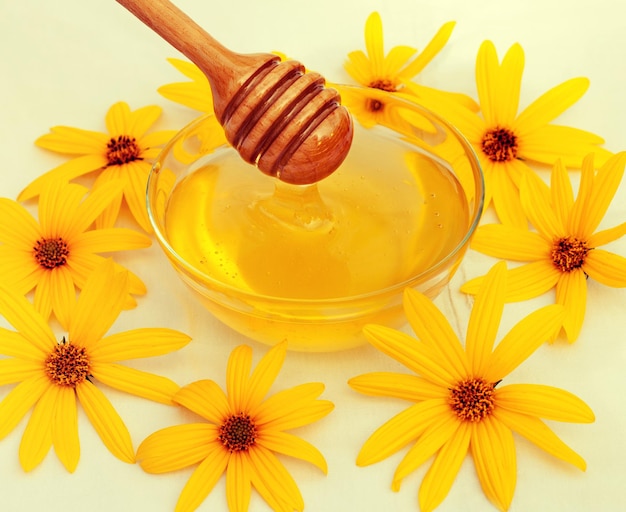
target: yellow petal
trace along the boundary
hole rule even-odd
[[[477,54],[475,74],[477,90],[482,114],[487,124],[491,126],[497,125],[496,109],[497,107],[497,88],[499,84],[499,66],[497,54],[494,44],[490,41],[486,40],[481,45]]]
[[[596,153],[599,160],[604,161],[612,154],[598,145],[605,143],[601,137],[589,132],[566,126],[546,125],[525,136],[520,145],[518,156],[524,160],[552,165],[560,158],[566,167],[576,169],[580,168],[583,157],[592,152]]]
[[[403,299],[404,309],[409,322],[418,339],[427,344],[432,348],[440,352],[442,358],[446,360],[448,367],[454,371],[454,376],[458,381],[469,372],[469,363],[457,336],[442,312],[435,306],[433,302],[424,295],[408,287],[404,293]]]
[[[124,423],[109,401],[101,391],[88,380],[83,383],[76,387],[76,393],[81,404],[85,412],[91,423],[105,445],[116,458],[128,463],[135,463],[135,455],[130,435]]]
[[[42,373],[40,376],[31,378],[20,383],[9,392],[0,403],[0,439],[4,438],[14,429],[24,416],[38,401],[51,385],[49,379]]]
[[[236,454],[231,456],[226,470],[226,493],[229,512],[247,512],[249,507],[251,495],[251,487],[252,469],[247,455]]]
[[[497,389],[496,388],[494,397],[497,407],[501,407],[514,412],[558,421],[578,423],[591,423],[595,421],[594,414],[587,404],[571,393],[555,387],[537,384],[511,384]]]
[[[590,201],[595,175],[595,167],[594,163],[595,157],[595,153],[588,153],[582,162],[580,182],[577,196],[572,207],[569,220],[568,231],[571,235],[584,239],[583,234],[583,227],[585,223],[585,219],[591,206]]]
[[[185,386],[180,389],[174,396],[174,401],[179,404],[209,421],[215,424],[221,424],[228,415],[238,411],[230,411],[228,400],[222,389],[213,381],[209,380],[199,380]]]
[[[91,360],[95,362],[104,363],[139,358],[159,356],[173,352],[185,346],[190,342],[191,338],[187,335],[172,329],[164,328],[141,328],[114,334],[102,339],[89,350]]]
[[[437,417],[437,421],[431,423],[428,427],[419,437],[397,467],[392,482],[392,490],[396,492],[400,490],[400,486],[403,479],[414,471],[425,462],[456,434],[461,425],[460,421],[451,415],[442,414]]]
[[[217,482],[226,469],[229,459],[228,452],[220,448],[212,450],[209,454],[194,471],[184,487],[176,505],[175,512],[191,512],[197,509],[214,487]]]
[[[38,264],[32,256],[31,251],[25,251],[13,248],[7,245],[0,245],[0,283],[13,290],[17,295],[25,295],[36,287],[40,281],[40,277],[46,270]]]
[[[560,220],[553,209],[551,202],[551,196],[549,188],[535,172],[529,171],[523,175],[520,186],[520,197],[523,209],[530,221],[537,230],[549,239],[554,239],[564,236],[566,227]]]
[[[450,407],[445,399],[431,399],[413,405],[393,417],[378,428],[364,443],[357,457],[356,463],[360,466],[366,466],[380,461],[390,456],[411,442],[416,440],[433,424],[441,424],[454,419]]]
[[[78,432],[78,417],[77,412],[76,397],[73,389],[69,387],[59,387],[55,407],[55,411],[51,425],[52,429],[52,442],[56,453],[59,459],[67,470],[71,473],[76,469],[80,456],[80,446]]]
[[[148,105],[130,112],[126,127],[126,135],[131,135],[140,140],[144,135],[157,121],[161,115],[162,111],[161,107],[154,105]]]
[[[468,281],[462,284],[460,288],[460,291],[467,294],[474,295],[478,293],[482,286],[484,281],[485,276],[479,276]]]
[[[556,287],[556,302],[563,305],[566,311],[566,315],[563,322],[563,328],[570,343],[575,341],[579,336],[584,320],[586,309],[587,290],[586,275],[581,269],[562,274],[562,275]]]
[[[43,319],[48,320],[52,313],[52,301],[53,293],[51,281],[52,273],[53,272],[45,270],[40,275],[40,279],[35,289],[35,293],[33,303],[36,311]],[[63,329],[67,330],[66,325]]]
[[[526,165],[517,160],[495,165],[495,171],[491,175],[490,181],[493,204],[499,219],[502,223],[523,229],[527,228],[527,221],[519,194],[518,187],[513,178],[513,169]]]
[[[144,135],[139,142],[142,149],[141,153],[145,163],[151,168],[151,162],[157,157],[160,152],[162,147],[167,143],[177,134],[177,130],[161,130]],[[216,125],[222,127],[215,121]],[[134,162],[142,162],[138,160]]]
[[[71,273],[68,268],[62,266],[48,273],[50,287],[49,291],[52,308],[56,318],[64,329],[68,328],[75,304],[76,300],[76,291]]]
[[[380,78],[386,78],[392,81],[404,78],[409,78],[409,76],[405,76],[406,67],[402,72],[401,70],[412,56],[416,54],[416,49],[408,46],[396,46],[391,48],[384,60],[383,68],[381,71]],[[363,84],[366,85],[372,86],[372,84]]]
[[[15,359],[0,359],[0,385],[12,384],[40,376],[42,372],[42,361],[25,360]],[[21,342],[28,346],[28,343],[22,339]],[[0,332],[0,338],[2,335]],[[0,345],[2,342],[0,339]]]
[[[550,243],[543,237],[537,233],[509,225],[497,224],[486,224],[479,227],[472,239],[471,246],[476,251],[498,258],[516,261],[533,261],[544,259],[551,249]]]
[[[551,201],[554,211],[559,223],[564,229],[568,229],[568,221],[574,200],[572,187],[568,173],[561,160],[562,159],[558,159],[552,168],[550,185],[551,197]]]
[[[514,494],[516,483],[516,455],[514,441],[511,430],[505,426],[493,416],[473,425],[470,445],[475,466],[485,495],[501,510],[508,510]]]
[[[588,239],[588,243],[589,247],[596,248],[605,245],[618,239],[626,235],[626,221],[614,227],[599,231],[591,235]]]
[[[90,274],[77,301],[68,327],[70,338],[74,344],[86,347],[92,347],[106,333],[122,310],[128,290],[128,276],[126,272],[117,272],[111,259],[107,259]]]
[[[568,80],[550,89],[538,98],[521,112],[515,122],[515,127],[519,132],[521,137],[523,137],[553,120],[578,101],[585,93],[589,86],[589,79],[581,77]]]
[[[477,152],[480,152],[480,144],[487,128],[484,120],[480,117],[471,109],[464,105],[459,105],[458,102],[441,105],[440,114],[444,117],[464,135],[470,142],[476,146]],[[412,89],[411,84],[407,83],[406,87],[410,90]]]
[[[450,37],[455,25],[455,21],[451,21],[444,24],[438,31],[433,38],[411,63],[403,69],[399,76],[403,78],[409,79],[414,77],[422,71],[425,67],[443,48]]]
[[[271,451],[279,453],[306,461],[316,466],[326,474],[328,469],[325,459],[321,452],[311,444],[303,439],[286,432],[269,431],[264,429],[264,430],[257,440],[258,444]]]
[[[66,266],[71,272],[73,281],[79,290],[83,288],[89,276],[90,276],[94,269],[103,264],[105,258],[96,254],[86,253],[74,253],[71,258],[67,261]]]
[[[607,211],[609,206],[615,195],[623,177],[626,164],[626,152],[621,152],[609,159],[598,171],[593,181],[593,185],[588,204],[593,206],[586,212],[579,232],[582,238],[587,239],[597,228]]]
[[[491,355],[483,377],[489,382],[498,382],[511,372],[524,361],[541,345],[555,336],[561,328],[565,314],[564,307],[554,304],[539,309],[525,317],[520,321],[504,336]]]
[[[148,215],[145,190],[147,185],[148,176],[152,166],[149,162],[137,160],[126,164],[126,175],[127,179],[124,191],[124,198],[133,217],[144,231],[150,233],[152,229]]]
[[[419,503],[421,512],[430,512],[436,508],[446,497],[454,481],[468,450],[470,439],[470,425],[467,423],[462,423],[456,434],[442,447],[425,476],[420,487],[418,495]]]
[[[266,353],[258,363],[251,375],[248,387],[247,388],[248,392],[242,405],[242,410],[249,410],[258,406],[271,387],[279,373],[285,359],[287,347],[287,343],[283,342],[275,345]]]
[[[88,154],[74,158],[41,175],[30,183],[18,196],[18,201],[24,201],[39,196],[46,187],[52,182],[68,182],[78,177],[107,166],[107,161],[106,156],[102,153],[97,154]],[[106,145],[106,140],[102,144],[103,149]]]
[[[37,138],[34,144],[48,150],[69,155],[79,155],[100,153],[104,153],[108,138],[105,134],[94,131],[64,126],[55,126],[50,129],[50,133]]]
[[[550,428],[538,418],[500,408],[494,409],[494,416],[512,430],[521,435],[548,453],[575,466],[584,471],[586,468],[586,463],[582,458],[558,438]]]
[[[281,494],[275,494],[271,486],[271,482],[268,482],[266,477],[258,471],[251,461],[249,454],[243,454],[244,463],[251,468],[249,472],[252,485],[263,498],[272,510],[279,512],[291,512],[295,510],[293,504],[288,503]]]
[[[493,106],[497,124],[501,126],[510,126],[517,114],[520,95],[521,82],[525,61],[523,49],[519,44],[513,44],[504,56],[498,75],[499,79],[494,88],[495,105]]]
[[[0,242],[14,248],[27,251],[31,250],[37,240],[42,236],[40,227],[35,220],[25,208],[18,203],[7,198],[0,198],[0,216],[3,220],[0,224]]]
[[[347,59],[344,64],[344,68],[350,77],[351,77],[358,83],[366,87],[371,81],[372,77],[370,67],[369,60],[363,51],[360,50],[356,51],[348,52]]]
[[[56,412],[56,408],[57,398],[60,391],[59,387],[50,384],[47,389],[41,396],[37,402],[30,417],[21,440],[19,451],[19,457],[22,468],[27,472],[38,466],[48,453],[52,444],[52,432],[54,419]]]
[[[95,253],[139,249],[151,246],[151,239],[140,233],[134,230],[123,228],[110,228],[87,231],[78,236],[73,240],[72,249],[79,251],[87,251]]]
[[[550,261],[543,260],[533,262],[513,268],[508,270],[507,287],[507,291],[505,295],[506,302],[523,301],[541,295],[555,287],[561,274]]]
[[[433,398],[443,398],[449,394],[448,390],[425,379],[411,374],[404,374],[389,372],[377,372],[362,375],[349,379],[348,384],[355,390],[366,395],[375,396],[393,397],[416,402]]]
[[[55,238],[59,237],[70,243],[70,252],[71,250],[71,239],[75,233],[71,229],[71,224],[76,214],[76,211],[82,199],[88,192],[88,188],[75,184],[71,184],[60,180],[51,182],[43,189],[39,199],[38,212],[42,231],[46,237]]]
[[[22,334],[4,328],[0,328],[0,354],[21,360],[25,362],[37,363],[41,369],[42,358],[46,356],[49,351],[42,351],[28,342]]]
[[[453,374],[449,371],[445,362],[440,354],[440,352],[402,332],[388,327],[376,325],[368,325],[364,327],[363,332],[370,343],[376,348],[425,378],[438,385],[448,388],[452,386],[457,380]]]
[[[67,266],[72,273],[74,282],[79,289],[84,288],[87,281],[95,270],[103,264],[107,258],[95,254],[85,253],[79,253],[74,255],[68,262]],[[146,288],[143,282],[137,276],[120,265],[114,262],[114,267],[117,273],[126,273],[128,277],[128,293],[135,295],[142,295],[146,293]],[[129,309],[137,305],[129,294],[124,299],[124,309]]]
[[[587,254],[582,269],[591,278],[605,285],[613,287],[626,287],[626,258],[600,249],[595,249]]]
[[[266,400],[255,410],[250,410],[250,415],[260,425],[272,430],[288,430],[315,422],[327,415],[334,409],[334,404],[329,401],[315,399],[324,391],[324,385],[320,383],[308,383],[277,392]]]
[[[256,446],[247,452],[251,463],[252,472],[262,481],[264,485],[271,493],[274,498],[290,505],[291,509],[301,511],[304,509],[304,502],[299,490],[295,482],[282,463],[276,457],[273,453],[260,446]],[[267,501],[266,494],[257,489],[262,496]]]
[[[194,81],[202,81],[206,82],[206,86],[209,87],[209,83],[206,77],[195,64],[183,59],[173,58],[167,58],[166,60],[176,69],[181,73]]]
[[[213,104],[211,96],[211,90],[207,81],[203,88],[198,85],[190,82],[180,82],[163,85],[157,89],[157,92],[167,99],[203,113],[213,112]]]
[[[366,20],[365,29],[365,38],[366,50],[371,62],[371,67],[374,74],[380,74],[383,68],[384,56],[384,46],[382,21],[379,12],[372,12]]]
[[[119,215],[123,197],[123,192],[113,197],[112,197],[105,207],[95,220],[95,225],[96,229],[110,228],[114,227],[116,221]],[[98,190],[101,187],[111,182],[119,183],[125,181],[125,169],[128,164],[124,164],[117,166],[111,166],[106,168],[103,172],[99,173],[92,187],[92,191]]]
[[[474,148],[477,153],[480,165],[483,171],[484,179],[483,177],[484,185],[484,196],[483,211],[486,211],[492,204],[493,192],[492,177],[495,173],[500,171],[500,167],[490,160],[482,153],[481,144],[482,134],[480,140],[479,138],[478,144],[474,143]]]
[[[169,405],[173,403],[172,398],[180,388],[176,383],[165,377],[132,368],[110,363],[93,363],[91,369],[93,375],[97,379],[107,385],[125,392],[151,400]]]
[[[105,118],[107,129],[110,135],[115,136],[126,134],[127,135],[129,134],[128,129],[128,121],[130,118],[130,109],[127,103],[123,102],[117,102],[111,106],[107,112]]]
[[[506,287],[507,271],[505,262],[499,262],[492,267],[485,277],[482,287],[476,296],[470,315],[466,338],[466,351],[471,367],[472,375],[484,375],[490,357],[498,330],[504,306],[504,302]]]
[[[252,358],[252,349],[248,346],[244,345],[240,345],[232,351],[228,360],[226,375],[227,395],[232,411],[236,413],[242,411],[248,389],[248,382],[250,377]]]
[[[148,436],[138,447],[136,457],[142,468],[149,473],[157,474],[175,471],[194,465],[207,458],[216,450],[225,451],[217,441],[217,426],[204,423],[191,423],[164,428]]]
[[[123,180],[112,180],[93,188],[87,196],[77,207],[73,213],[72,217],[71,230],[74,236],[87,230],[95,220],[115,198],[120,197],[122,192]]]
[[[56,340],[54,334],[44,318],[36,312],[33,306],[25,297],[15,294],[11,291],[0,284],[0,314],[35,347],[44,355],[49,353],[56,345]]]

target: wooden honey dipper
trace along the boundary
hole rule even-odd
[[[233,52],[222,45],[168,0],[116,0],[124,7],[194,63],[206,76],[211,86],[215,115],[225,131],[226,137],[245,161],[254,164],[264,173],[288,183],[300,185],[315,183],[328,176],[338,168],[349,151],[353,134],[351,117],[345,107],[341,106],[339,94],[336,90],[324,87],[325,79],[315,72],[305,73],[303,65],[295,61],[281,61],[278,56],[271,54],[242,54]]]

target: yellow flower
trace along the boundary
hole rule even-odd
[[[194,64],[185,60],[174,58],[168,58],[167,61],[177,70],[185,76],[191,79],[191,81],[179,82],[164,85],[158,88],[157,92],[167,99],[174,102],[204,113],[214,113],[211,87],[205,74]]]
[[[336,84],[329,85],[339,91],[342,103],[365,129],[378,125],[382,125],[408,136],[415,135],[416,130],[423,130],[433,134],[437,130],[428,119],[411,107],[414,98],[400,92],[391,93],[377,89],[348,86]],[[402,100],[410,102],[403,104]]]
[[[284,454],[310,462],[326,473],[327,467],[323,455],[308,442],[284,431],[313,423],[326,415],[334,408],[331,402],[317,399],[325,387],[320,383],[304,384],[278,392],[264,400],[282,365],[286,354],[286,343],[281,343],[270,349],[251,374],[252,350],[247,346],[239,346],[231,353],[227,368],[227,394],[212,380],[200,380],[184,387],[174,396],[174,401],[203,418],[205,422],[173,426],[154,433],[140,444],[136,458],[148,473],[163,473],[198,464],[182,492],[176,508],[177,512],[194,510],[202,503],[222,474],[226,472],[226,491],[229,510],[240,512],[247,511],[253,486],[274,510],[304,510],[303,500],[295,482],[273,452]]]
[[[587,405],[574,395],[558,388],[536,384],[513,384],[499,386],[500,382],[560,327],[563,316],[562,305],[549,305],[525,317],[508,332],[494,349],[494,343],[503,311],[507,269],[501,261],[489,273],[476,299],[470,316],[464,349],[445,317],[427,297],[408,288],[405,294],[405,311],[417,338],[383,326],[366,326],[365,333],[372,345],[419,375],[379,372],[354,377],[348,383],[357,391],[374,396],[389,396],[408,400],[415,403],[385,423],[364,443],[356,462],[362,466],[380,461],[413,442],[395,471],[391,488],[398,492],[402,480],[434,455],[434,460],[421,485],[418,497],[421,512],[430,512],[446,498],[468,450],[471,454],[484,493],[501,510],[507,510],[513,498],[516,482],[516,454],[512,431],[517,432],[550,454],[585,470],[585,461],[561,441],[540,418],[570,422],[594,422],[594,415]]]
[[[534,173],[528,172],[521,179],[520,194],[523,210],[537,231],[502,225],[485,225],[478,228],[471,245],[473,249],[495,257],[529,263],[509,270],[506,301],[521,301],[540,295],[556,286],[556,301],[567,309],[563,327],[569,342],[576,341],[581,330],[585,314],[588,277],[610,287],[626,287],[626,258],[598,248],[626,235],[626,222],[612,228],[596,231],[614,196],[622,179],[626,162],[626,152],[621,152],[610,158],[596,173],[594,167],[594,154],[587,155],[582,165],[581,182],[577,196],[574,200],[570,179],[562,162],[558,161],[553,167],[550,188]],[[483,279],[481,276],[466,283],[460,289],[467,293],[476,293]]]
[[[52,180],[42,192],[39,203],[39,221],[35,220],[25,208],[15,201],[5,198],[0,198],[0,258],[0,282],[21,294],[26,294],[35,288],[34,304],[36,308],[46,320],[53,313],[64,328],[68,326],[75,297],[75,288],[82,289],[90,272],[104,259],[96,253],[145,248],[151,244],[151,240],[143,234],[124,228],[90,229],[95,219],[121,190],[121,182],[108,181],[87,196],[88,189],[77,184],[71,184]],[[139,277],[130,274],[130,294],[144,294],[146,289]],[[134,299],[129,294],[125,307],[135,307]]]
[[[599,161],[605,161],[611,153],[597,146],[605,141],[598,136],[582,130],[549,123],[582,97],[589,85],[588,78],[571,79],[549,90],[518,114],[521,82],[524,65],[524,52],[519,44],[513,44],[500,64],[492,41],[485,41],[479,49],[476,65],[476,79],[481,115],[469,111],[452,104],[442,104],[440,113],[463,133],[473,146],[482,164],[485,182],[485,208],[492,202],[501,222],[524,227],[526,223],[520,203],[518,189],[522,174],[533,163],[553,165],[557,158],[562,158],[566,166],[578,167],[583,157],[594,150]]]
[[[80,458],[77,400],[104,443],[114,456],[128,463],[134,463],[134,452],[130,435],[122,420],[101,390],[95,385],[95,381],[131,394],[168,404],[179,387],[168,379],[121,365],[116,361],[161,355],[177,350],[189,342],[189,337],[173,330],[156,328],[138,329],[103,337],[120,312],[128,292],[127,271],[117,271],[111,261],[107,259],[89,278],[73,309],[67,336],[59,341],[45,320],[25,298],[0,285],[0,313],[16,330],[1,329],[0,334],[0,353],[8,357],[0,360],[0,385],[17,384],[0,403],[0,438],[4,438],[15,428],[29,410],[33,410],[22,437],[19,452],[20,463],[25,471],[30,471],[42,461],[52,446],[67,471],[74,472]]]
[[[444,24],[421,53],[414,48],[402,45],[393,47],[385,56],[382,21],[378,12],[372,12],[366,21],[365,28],[365,42],[367,54],[360,50],[350,52],[344,66],[349,75],[359,84],[368,88],[394,93],[403,92],[410,98],[432,109],[436,109],[440,102],[456,102],[473,110],[478,108],[475,102],[466,95],[441,91],[418,84],[412,81],[443,48],[451,35],[456,22],[449,22]],[[359,120],[363,123],[364,113],[370,111],[373,119],[384,114],[386,104],[377,96],[361,98],[360,104],[352,95],[343,101],[351,111],[360,112]]]
[[[23,201],[40,195],[46,184],[55,180],[71,181],[75,178],[95,171],[99,171],[94,187],[96,189],[109,181],[122,179],[124,184],[122,193],[118,195],[97,219],[97,227],[110,227],[114,225],[119,213],[122,199],[124,199],[132,215],[142,229],[151,233],[151,227],[146,208],[145,191],[152,160],[158,155],[161,146],[170,140],[176,132],[170,130],[147,133],[161,114],[161,109],[156,106],[147,106],[131,112],[127,103],[118,102],[109,109],[105,118],[107,133],[92,131],[64,126],[51,127],[51,133],[42,136],[35,141],[35,145],[59,153],[76,157],[44,174],[33,181],[19,194],[18,200]]]

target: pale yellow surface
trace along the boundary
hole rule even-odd
[[[388,46],[407,43],[421,49],[446,20],[458,21],[449,44],[419,78],[422,84],[474,95],[474,59],[481,41],[492,38],[501,54],[514,42],[521,42],[527,55],[521,102],[522,107],[549,88],[575,76],[588,76],[592,85],[582,100],[557,121],[601,134],[612,152],[626,149],[626,53],[625,8],[622,0],[573,1],[547,0],[469,2],[458,0],[322,0],[313,1],[260,0],[180,0],[178,4],[230,48],[244,52],[280,50],[339,83],[348,79],[341,66],[347,52],[363,48],[363,25],[371,10],[381,11]],[[33,146],[34,139],[59,124],[102,130],[105,111],[116,101],[124,100],[133,108],[156,103],[165,109],[159,128],[181,127],[197,115],[158,96],[156,87],[182,78],[164,59],[180,55],[112,0],[93,2],[75,0],[0,0],[0,151],[0,194],[13,199],[37,175],[65,160]],[[589,282],[587,319],[576,345],[544,346],[508,378],[508,382],[534,382],[562,387],[585,399],[598,417],[593,425],[549,424],[589,463],[586,474],[555,460],[518,438],[518,483],[511,511],[616,512],[626,509],[626,441],[626,334],[626,290],[611,289]],[[369,398],[352,391],[345,383],[349,377],[372,371],[404,371],[400,366],[366,346],[345,352],[329,354],[289,353],[274,390],[310,381],[325,382],[324,398],[334,401],[337,409],[325,420],[296,432],[317,446],[328,459],[328,477],[303,462],[285,461],[303,493],[307,512],[417,512],[417,490],[427,465],[406,479],[399,494],[390,490],[392,475],[404,452],[373,466],[358,469],[354,462],[360,447],[373,430],[407,405],[402,401]],[[190,470],[157,477],[117,460],[106,450],[81,411],[79,418],[82,457],[75,474],[67,474],[52,451],[40,466],[28,475],[21,471],[17,453],[25,421],[0,443],[1,510],[11,512],[44,510],[54,512],[103,511],[171,511]],[[138,363],[134,366],[165,375],[182,384],[208,377],[223,385],[227,354],[241,342],[253,345],[256,361],[267,348],[244,338],[214,320],[184,287],[156,244],[150,249],[121,256],[120,261],[142,277],[149,291],[137,309],[123,313],[113,328],[116,332],[138,327],[170,327],[190,334],[195,340],[177,354]],[[131,432],[135,446],[155,429],[190,420],[176,409],[106,390]],[[472,302],[457,290],[463,280],[485,273],[493,261],[471,250],[452,283],[436,301],[458,331],[463,333]],[[482,494],[471,461],[468,457],[447,500],[436,510],[443,512],[496,510]],[[551,295],[506,307],[502,325],[503,334],[525,314],[554,299]],[[626,221],[626,185],[622,185],[602,225],[610,227]],[[224,479],[199,510],[226,512]],[[612,243],[610,250],[626,256],[626,239]],[[249,510],[254,512],[269,510],[256,494]],[[10,387],[0,387],[1,399]]]

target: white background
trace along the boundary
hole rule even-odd
[[[612,152],[626,149],[626,54],[625,5],[622,0],[528,0],[524,1],[410,0],[228,0],[179,0],[178,5],[229,48],[243,52],[280,50],[337,82],[349,80],[342,67],[348,51],[364,48],[363,29],[368,13],[377,9],[382,15],[387,47],[403,43],[422,49],[442,24],[450,19],[458,22],[449,44],[419,78],[422,84],[475,95],[473,61],[482,40],[493,39],[501,57],[513,42],[520,42],[527,53],[521,107],[549,88],[575,76],[589,76],[592,86],[583,99],[557,121],[601,134]],[[165,108],[157,129],[180,128],[197,114],[165,100],[155,92],[158,86],[183,79],[164,59],[180,55],[112,0],[0,0],[0,195],[13,198],[35,177],[65,160],[35,147],[33,141],[57,124],[102,130],[105,111],[117,100],[127,101],[133,110],[151,103]],[[511,511],[626,511],[626,398],[626,291],[610,289],[589,281],[588,313],[580,339],[572,347],[562,342],[541,348],[506,381],[552,384],[577,394],[591,405],[598,419],[592,425],[551,424],[557,433],[588,461],[586,474],[547,455],[518,437],[518,484]],[[325,397],[337,404],[334,413],[316,424],[293,432],[316,444],[329,461],[329,475],[296,460],[285,461],[298,483],[309,511],[417,511],[417,490],[428,464],[406,479],[399,494],[389,490],[392,474],[403,453],[364,469],[353,463],[361,445],[374,429],[407,406],[406,402],[365,397],[349,389],[346,379],[370,371],[404,369],[367,346],[331,355],[290,352],[274,390],[313,380],[326,383]],[[80,416],[81,459],[75,474],[67,474],[52,452],[31,474],[21,471],[17,453],[25,419],[0,445],[1,511],[171,511],[191,469],[159,476],[145,474],[140,467],[119,462],[106,450],[84,416]],[[136,309],[122,314],[111,331],[143,327],[170,327],[190,334],[195,340],[178,354],[137,362],[134,366],[165,375],[182,385],[206,377],[223,384],[227,356],[237,344],[251,343],[257,361],[267,348],[226,329],[195,303],[155,244],[149,249],[122,255],[117,259],[141,276],[149,290]],[[191,420],[182,411],[110,390],[105,390],[131,431],[135,445],[158,428]],[[483,274],[494,260],[471,251],[450,287],[436,301],[455,325],[464,331],[471,302],[457,291],[466,278]],[[469,456],[450,494],[438,511],[496,511],[482,494]],[[554,299],[550,294],[537,300],[506,306],[502,334],[528,312]],[[622,186],[602,226],[610,227],[626,220],[626,186]],[[199,510],[227,511],[223,479]],[[258,496],[253,495],[250,511],[270,510]],[[612,244],[609,249],[626,256],[626,239]],[[0,387],[0,399],[9,391]]]

